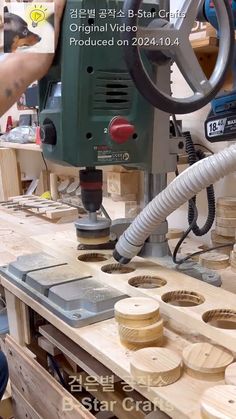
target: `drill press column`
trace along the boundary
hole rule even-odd
[[[84,207],[88,212],[88,218],[80,219],[75,223],[78,241],[82,244],[91,246],[103,244],[108,242],[110,237],[110,227],[111,223],[110,220],[103,218],[97,216],[97,212],[100,208],[102,203],[102,197],[103,175],[102,170],[98,170],[94,168],[87,168],[80,171],[80,178],[81,192],[82,202]]]

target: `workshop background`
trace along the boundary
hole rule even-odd
[[[178,115],[178,119],[182,119],[183,130],[191,132],[194,142],[205,145],[214,152],[221,150],[227,146],[227,142],[221,142],[214,144],[207,141],[204,134],[204,124],[206,116],[209,112],[210,108],[210,104],[196,112],[183,115]],[[39,153],[31,151],[17,150],[17,158],[20,164],[21,170],[28,178],[37,179],[42,171],[45,167],[44,163]],[[214,185],[216,196],[236,196],[235,184],[236,174],[231,174],[218,182]],[[187,204],[185,204],[170,215],[168,219],[170,227],[177,228],[181,227],[183,229],[188,227],[187,215]],[[175,65],[172,66],[173,93],[183,97],[190,91],[189,88]],[[24,110],[18,111],[16,103],[7,113],[0,118],[0,132],[3,132],[6,126],[8,117],[10,114],[15,122],[19,119],[19,114],[25,115],[36,111]],[[78,169],[53,164],[49,160],[47,163],[49,170],[59,175],[78,176]],[[207,205],[206,192],[204,191],[199,194],[198,199],[199,225],[203,225],[205,221],[207,213]],[[210,233],[201,238],[201,242],[210,243]],[[0,63],[4,58],[4,54],[1,54],[2,33],[0,28]],[[173,6],[177,9],[182,0],[171,0]],[[174,178],[175,174],[168,174],[168,183]],[[2,6],[4,1],[0,0],[0,11]],[[180,171],[184,170],[186,166],[180,166]]]

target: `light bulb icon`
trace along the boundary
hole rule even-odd
[[[35,7],[30,13],[30,18],[32,22],[32,27],[37,27],[39,23],[47,19],[46,18],[45,11],[48,9],[42,10],[42,7],[44,6],[37,7],[36,5]]]

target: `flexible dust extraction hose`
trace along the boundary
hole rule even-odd
[[[166,189],[156,196],[142,211],[135,219],[125,232],[121,236],[116,245],[113,255],[118,262],[124,264],[128,263],[133,257],[139,253],[145,241],[166,218],[169,215],[187,201],[204,189],[230,173],[236,171],[236,145],[233,145],[214,155],[199,161],[188,168],[183,172],[168,185]]]

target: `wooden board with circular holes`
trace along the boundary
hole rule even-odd
[[[216,221],[216,232],[219,236],[220,235],[228,237],[233,237],[234,239],[235,235],[235,231],[236,229],[233,227],[220,227],[217,223]]]
[[[115,314],[115,318],[119,324],[132,327],[144,327],[151,324],[156,323],[160,319],[159,308],[159,303],[153,299],[141,297],[136,297],[132,298],[123,299],[117,302],[114,307]]]
[[[223,379],[226,367],[231,364],[234,360],[233,355],[227,350],[225,348],[214,345],[207,342],[201,342],[189,345],[183,350],[183,360],[186,371],[189,375],[199,379],[208,380],[218,380]]]
[[[161,319],[156,323],[152,324],[148,326],[135,328],[126,326],[119,324],[119,333],[121,340],[129,342],[137,342],[141,343],[146,342],[152,342],[160,339],[163,335],[163,320]]]
[[[218,270],[227,268],[230,264],[230,260],[228,255],[216,252],[207,252],[207,253],[200,255],[199,261],[201,265],[207,268],[215,270]]]
[[[219,385],[210,388],[204,393],[200,402],[202,418],[205,419],[236,419],[236,386],[228,385]]]
[[[142,349],[133,353],[130,363],[130,370],[131,374],[137,383],[142,385],[160,387],[169,385],[175,382],[180,378],[181,374],[181,359],[178,354],[177,354],[171,350],[164,348],[153,348],[148,348]]]
[[[225,371],[225,383],[229,385],[236,385],[236,362],[234,362],[227,367]]]

